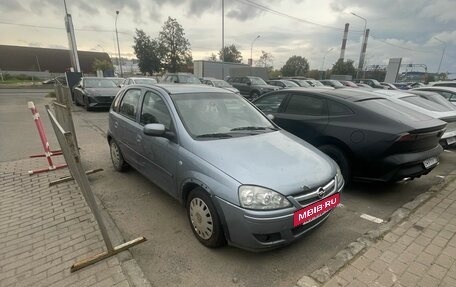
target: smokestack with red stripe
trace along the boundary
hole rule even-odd
[[[367,47],[367,43],[370,29],[366,29],[365,34],[363,38],[363,43],[358,66],[358,72],[362,71],[363,69],[365,58]]]
[[[348,35],[349,23],[347,23],[346,22],[343,36],[342,47],[341,45],[340,59],[344,60],[345,53],[347,40]]]

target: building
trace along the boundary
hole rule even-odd
[[[2,73],[15,74],[22,74],[44,78],[48,78],[52,75],[61,74],[70,70],[71,64],[69,50],[61,49],[30,47],[20,46],[0,45],[0,70]],[[108,54],[104,52],[78,51],[80,66],[83,73],[88,74],[97,74],[93,69],[93,64],[95,59],[111,61],[111,60]]]

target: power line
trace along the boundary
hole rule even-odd
[[[372,37],[373,40],[389,45],[394,47],[410,51],[422,53],[434,53],[435,51],[418,50],[410,48],[395,44],[387,42],[388,41],[381,40],[375,36],[371,34],[370,37]]]
[[[0,21],[0,24],[27,27],[37,28],[46,29],[64,30],[66,29],[62,27],[52,26],[44,26],[27,24],[19,23],[8,22],[4,21]],[[102,32],[115,33],[115,31],[99,29],[74,29],[78,31],[89,32]],[[119,31],[118,33],[126,34],[129,35],[133,35],[127,32],[123,32]]]

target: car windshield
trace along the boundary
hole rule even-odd
[[[345,86],[338,81],[334,80],[330,80],[331,84],[335,87],[343,87]]]
[[[307,81],[315,87],[321,86],[325,86],[320,82],[315,80],[309,80]]]
[[[101,79],[86,79],[84,80],[84,84],[85,88],[116,88],[117,86],[115,82],[113,80],[109,79],[103,79],[99,78]]]
[[[221,80],[216,80],[218,81],[213,81],[214,86],[217,87],[224,88],[228,88],[232,86],[225,81]]]
[[[299,87],[299,85],[291,81],[285,80],[283,80],[283,83],[288,87]]]
[[[303,87],[311,87],[311,85],[305,81],[303,80],[292,80],[300,86]]]
[[[241,97],[233,94],[221,93],[207,93],[195,94],[179,94],[171,95],[181,119],[190,135],[197,139],[206,139],[204,140],[245,136],[268,132],[276,130],[269,120],[250,104],[248,101]]]
[[[254,78],[250,78],[251,84],[254,85],[267,85],[265,81],[263,79],[256,77],[252,77]]]
[[[182,83],[197,84],[201,84],[201,82],[198,78],[194,76],[184,75],[179,75],[179,82]]]
[[[378,80],[373,79],[371,80],[374,85],[377,86],[383,86],[379,83],[381,82],[376,81]]]
[[[450,109],[437,103],[431,101],[420,97],[418,96],[408,96],[406,97],[402,97],[401,100],[402,100],[420,107],[428,110],[442,112],[448,111],[452,111],[452,109]]]
[[[135,79],[135,81],[137,84],[141,84],[152,85],[157,83],[157,81],[153,79],[149,79],[143,78],[145,79]]]

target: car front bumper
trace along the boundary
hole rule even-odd
[[[109,108],[111,105],[115,97],[116,96],[88,96],[87,98],[89,102],[89,107],[94,108],[96,107],[101,108]]]
[[[326,212],[309,222],[295,227],[293,225],[293,220],[294,212],[300,209],[294,206],[289,208],[278,210],[266,211],[248,210],[228,202],[216,196],[216,205],[217,205],[224,221],[225,234],[230,245],[255,252],[268,250],[289,244],[301,237],[324,222],[328,217],[332,210]],[[336,189],[324,198],[340,193],[344,186],[339,186],[337,191]]]

